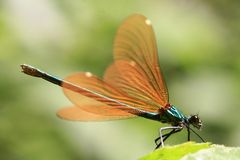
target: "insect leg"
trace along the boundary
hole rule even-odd
[[[175,129],[174,129],[168,133],[165,134],[161,137],[165,138],[162,140],[165,141],[165,140],[168,136],[172,134],[173,131],[174,133]],[[155,139],[155,144],[158,145],[159,145],[158,141],[160,140],[160,135],[159,137]]]
[[[164,147],[164,144],[163,141],[164,143],[163,136],[162,132],[165,130],[172,129],[180,130],[183,128],[180,126],[168,126],[170,127],[166,127],[160,128],[160,137],[161,143],[159,143],[163,146],[161,147]],[[171,133],[170,131],[171,134],[169,135],[168,135],[167,139],[170,135],[174,133],[174,132]]]
[[[181,131],[183,129],[182,128],[178,129],[174,129],[170,132],[166,134],[165,133],[166,137],[164,137],[163,142],[173,134],[174,134]],[[155,149],[159,148],[160,147],[162,143],[160,141],[159,145],[158,143]],[[164,136],[164,135],[163,134],[163,136]],[[160,140],[160,137],[159,138]]]
[[[170,135],[174,133],[176,129],[174,129],[168,133],[165,134],[161,137],[163,137],[163,141],[165,141]],[[159,144],[158,142],[160,139],[160,135],[159,137],[155,139],[156,148],[155,149],[159,148],[161,145],[161,141]]]

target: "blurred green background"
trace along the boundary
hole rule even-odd
[[[154,149],[154,140],[158,135],[158,131],[162,124],[141,118],[109,122],[90,123],[65,121],[56,117],[55,112],[62,107],[71,104],[63,94],[59,87],[38,79],[21,74],[19,65],[23,63],[31,64],[59,77],[64,77],[74,72],[81,71],[90,71],[101,77],[106,67],[112,63],[112,44],[117,28],[126,17],[134,13],[140,13],[152,20],[153,25],[157,39],[160,63],[169,89],[171,103],[177,106],[186,114],[199,114],[204,123],[203,130],[198,133],[207,141],[230,146],[239,146],[240,142],[240,103],[239,99],[240,93],[240,1],[234,0],[229,1],[219,0],[185,0],[181,1],[175,0],[151,0],[147,1],[141,0],[123,1],[65,0],[2,0],[0,4],[0,93],[1,100],[0,111],[0,159],[9,160],[38,160],[47,159],[56,160],[79,159],[106,160],[135,159],[146,154]],[[186,132],[184,131],[172,137],[167,142],[168,146],[186,141]],[[194,140],[200,140],[193,136]]]

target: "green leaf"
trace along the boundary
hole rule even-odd
[[[240,148],[238,147],[228,147],[221,145],[211,145],[211,148],[207,149],[204,149],[192,154],[189,154],[183,157],[181,160],[239,160],[240,158]]]
[[[174,146],[170,146],[158,149],[147,155],[141,158],[141,160],[192,160],[224,160],[228,159],[233,160],[239,160],[240,158],[240,147],[228,147],[221,145],[212,145],[209,143],[202,143],[188,142],[186,143]]]
[[[140,159],[143,160],[178,160],[188,154],[197,152],[198,151],[202,149],[210,148],[210,144],[208,143],[202,143],[188,142],[186,143],[174,146],[170,146],[158,149]]]

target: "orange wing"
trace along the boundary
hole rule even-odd
[[[114,55],[115,63],[109,67],[104,76],[104,80],[113,86],[122,90],[126,94],[133,99],[137,99],[146,103],[151,104],[144,107],[144,111],[145,110],[157,111],[160,107],[165,107],[169,103],[168,92],[162,75],[160,69],[158,61],[156,42],[150,20],[145,17],[141,15],[132,15],[124,21],[118,30],[114,44]],[[151,106],[151,108],[147,107]]]
[[[102,114],[96,114],[89,112],[84,111],[83,109],[79,108],[79,106],[73,106],[71,107],[67,107],[62,109],[57,112],[57,115],[61,118],[68,120],[77,121],[99,121],[114,120],[130,118],[135,117],[135,115],[131,114],[127,114],[126,111],[123,115],[115,114],[110,114],[106,115]],[[97,108],[101,110],[103,108]],[[91,106],[85,106],[88,107],[93,107]]]
[[[58,114],[61,117],[65,119],[88,121],[97,120],[116,119],[120,119],[133,117],[137,115],[145,117],[153,116],[158,113],[149,113],[144,110],[140,109],[142,105],[147,105],[143,103],[143,102],[129,98],[117,89],[106,83],[97,77],[88,72],[84,73],[77,73],[72,75],[65,78],[62,84],[63,90],[65,94],[68,98],[77,108],[65,108],[59,111]],[[84,112],[88,112],[92,114],[82,116]],[[87,116],[93,114],[93,116]]]
[[[100,120],[126,118],[138,115],[152,119],[154,116],[158,116],[159,108],[164,107],[168,104],[168,92],[166,87],[159,67],[158,60],[156,43],[151,23],[148,19],[141,15],[133,15],[125,20],[118,30],[114,44],[114,56],[115,62],[107,69],[103,81],[90,73],[83,73],[75,74],[66,78],[65,81],[69,82],[78,88],[63,83],[64,93],[76,107],[61,110],[58,114],[64,118],[74,120]],[[94,114],[95,116],[89,118],[82,116],[82,111],[87,111],[90,115]]]
[[[159,97],[158,93],[156,92],[148,78],[141,68],[134,63],[130,63],[126,61],[124,61],[118,60],[107,69],[105,75],[105,81],[110,84],[115,86],[115,88],[119,88],[123,93],[125,95],[131,98],[132,99],[131,101],[135,103],[140,102],[143,104],[139,106],[134,106],[139,109],[144,110],[150,112],[158,112],[161,105],[163,103]]]

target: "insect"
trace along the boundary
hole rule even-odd
[[[172,126],[160,128],[159,133],[159,137],[155,139],[156,149],[164,145],[164,141],[173,134],[179,132],[186,127],[188,133],[187,138],[189,142],[190,138],[190,131],[194,132],[204,143],[204,140],[190,127],[191,125],[199,130],[202,128],[202,122],[197,115],[186,116],[173,105],[169,104],[169,97],[167,88],[159,66],[156,42],[152,26],[151,21],[142,15],[135,14],[128,17],[119,28],[116,35],[113,52],[114,56],[114,63],[108,67],[102,79],[89,72],[77,73],[69,76],[62,80],[29,65],[23,64],[21,67],[24,73],[35,77],[39,77],[62,87],[67,98],[73,103],[72,107],[64,108],[58,111],[57,115],[63,119],[77,121],[96,121],[121,119],[139,116],[152,120],[170,124]],[[163,134],[167,129],[170,132]]]

